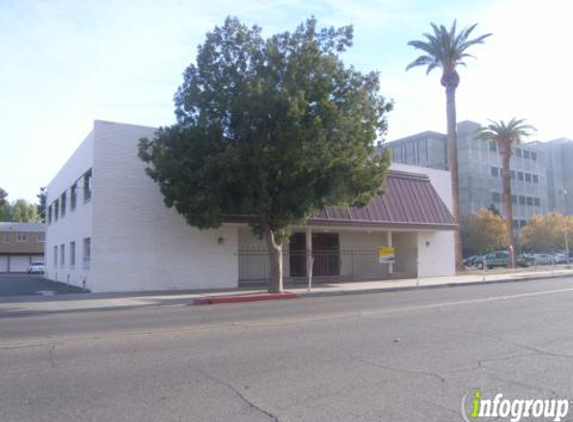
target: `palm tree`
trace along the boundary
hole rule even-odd
[[[466,52],[468,48],[476,44],[482,44],[486,38],[493,35],[489,33],[470,40],[470,36],[477,24],[465,28],[456,35],[456,20],[449,31],[445,27],[431,23],[433,34],[424,33],[425,41],[411,41],[407,44],[426,53],[419,57],[405,68],[406,70],[419,66],[427,66],[426,74],[430,73],[434,68],[442,68],[441,85],[445,87],[446,96],[448,160],[451,177],[453,201],[453,214],[459,222],[459,202],[458,179],[456,119],[455,93],[460,81],[456,68],[459,65],[465,66],[464,59],[472,56]],[[462,255],[462,246],[458,229],[455,234],[456,269],[463,270]]]
[[[525,119],[516,119],[514,116],[507,124],[502,120],[498,122],[490,120],[490,125],[480,128],[476,138],[496,143],[502,160],[502,174],[503,196],[504,211],[506,222],[507,237],[509,242],[508,248],[509,264],[511,267],[515,267],[515,258],[514,254],[515,248],[512,224],[513,218],[511,192],[511,179],[510,162],[514,145],[520,144],[523,138],[529,136],[536,129],[532,126],[525,123]]]

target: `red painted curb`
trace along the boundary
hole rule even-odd
[[[236,303],[260,301],[276,300],[280,300],[297,298],[298,294],[294,293],[287,292],[283,293],[271,293],[247,295],[233,296],[226,296],[204,297],[195,299],[193,302],[194,305],[217,304],[226,303]]]

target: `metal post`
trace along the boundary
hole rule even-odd
[[[568,225],[566,221],[565,230],[565,239],[566,257],[566,264],[568,267],[569,263],[569,255],[568,236]],[[565,218],[569,218],[567,215]]]
[[[487,255],[484,254],[483,259],[483,270],[482,281],[486,282],[487,264]]]
[[[314,259],[312,256],[312,254],[309,254],[309,260],[310,264],[309,267],[310,269],[308,277],[308,291],[310,292],[312,289],[312,281],[313,265]]]

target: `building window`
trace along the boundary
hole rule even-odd
[[[16,241],[19,243],[26,243],[27,241],[27,235],[24,233],[17,233],[17,237]]]
[[[69,246],[70,260],[70,268],[74,268],[75,266],[75,241],[71,241]]]
[[[495,142],[491,141],[490,140],[489,147],[490,151],[496,152],[497,150],[497,144]]]
[[[531,197],[527,197],[527,204],[528,206],[532,206],[533,204],[533,198]]]
[[[529,159],[530,157],[530,151],[526,150],[523,151],[523,156],[525,159]]]
[[[64,267],[65,263],[65,246],[66,245],[62,244],[60,246],[60,266],[63,267]]]
[[[531,159],[534,161],[538,160],[537,159],[537,153],[535,152],[531,152]]]
[[[54,247],[54,267],[57,267],[58,261],[58,248],[56,244]]]
[[[533,174],[532,177],[533,182],[537,184],[538,182],[539,184],[539,178],[537,174]]]
[[[519,227],[519,221],[515,219],[513,220],[512,221],[512,225],[514,230],[517,230]]]
[[[71,186],[70,191],[70,207],[72,211],[75,209],[77,200],[77,183],[75,183]]]
[[[534,205],[536,206],[540,206],[540,198],[534,198]]]
[[[54,221],[57,221],[59,217],[59,202],[60,201],[56,200],[54,202]]]
[[[523,196],[519,196],[519,204],[521,205],[525,205],[526,201],[525,202],[525,197]]]
[[[51,224],[52,222],[52,205],[49,205],[48,208],[48,224]]]
[[[523,172],[518,171],[517,174],[517,179],[518,181],[522,181],[524,180],[524,176]]]
[[[525,173],[525,181],[531,183],[531,174],[529,173]]]
[[[514,180],[516,179],[516,172],[515,170],[511,170],[510,175],[511,175],[511,179]]]
[[[515,195],[511,195],[511,198],[512,204],[517,204],[517,196]]]
[[[91,238],[84,238],[83,241],[83,267],[84,269],[88,269],[90,268],[91,260]]]
[[[45,233],[38,233],[37,236],[37,242],[40,243],[45,243]]]
[[[84,201],[87,202],[91,200],[92,194],[92,171],[90,168],[85,174],[83,178]]]
[[[495,202],[499,203],[501,200],[501,194],[498,192],[492,192],[492,198],[493,202]]]
[[[497,167],[491,167],[491,176],[494,177],[498,177],[499,175],[499,171]]]
[[[515,151],[517,157],[522,157],[522,150],[518,148],[516,148]]]
[[[521,228],[527,225],[527,221],[525,220],[520,220],[520,228]]]
[[[60,200],[61,206],[61,215],[62,219],[65,215],[66,211],[66,192],[64,191],[61,196]]]
[[[3,236],[3,242],[6,243],[10,243],[10,234],[6,233]]]

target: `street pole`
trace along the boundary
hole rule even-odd
[[[569,256],[568,235],[568,216],[565,212],[565,238],[566,258],[566,264],[568,267],[569,263]],[[566,204],[567,198],[566,196],[568,193],[566,189],[562,189],[562,193],[564,197],[564,209],[566,212]]]

